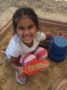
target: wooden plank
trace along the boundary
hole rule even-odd
[[[16,7],[10,7],[9,9],[3,12],[0,16],[0,40],[5,36],[6,32],[11,31],[7,29],[9,29],[10,26],[11,28],[12,22],[12,17],[14,13],[17,9]]]
[[[67,16],[65,15],[63,15],[59,13],[46,13],[39,9],[34,9],[37,14],[39,18],[48,20],[60,22],[65,23],[67,24]]]
[[[5,27],[9,24],[7,23],[10,23],[11,20],[14,12],[15,12],[17,8],[15,7],[10,7],[9,9],[3,12],[0,16],[0,31]]]
[[[67,16],[64,16],[60,14],[52,13],[44,13],[42,10],[38,9],[34,9],[37,14],[39,18],[39,23],[41,24],[41,28],[43,25],[43,27],[47,26],[45,27],[56,27],[64,30],[67,31]],[[0,16],[0,41],[2,36],[3,38],[5,31],[9,31],[8,28],[11,27],[12,27],[12,17],[14,13],[17,9],[17,7],[10,7],[9,9],[3,12]]]

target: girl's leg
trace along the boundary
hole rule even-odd
[[[47,58],[47,50],[41,47],[38,47],[35,51],[34,53],[38,59],[43,58]]]
[[[16,71],[16,79],[18,83],[22,84],[26,84],[27,82],[27,78],[25,74],[21,75],[20,76],[19,72]]]
[[[37,59],[36,58],[36,56],[32,54],[27,54],[23,57],[21,57],[20,62],[20,64],[25,64],[30,61],[33,60]],[[20,72],[16,72],[16,79],[18,83],[22,84],[26,84],[27,82],[27,76],[25,74],[21,75],[18,73]]]

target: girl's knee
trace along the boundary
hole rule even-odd
[[[46,49],[45,49],[41,47],[39,47],[35,52],[34,54],[38,57],[36,58],[46,58],[48,54]]]

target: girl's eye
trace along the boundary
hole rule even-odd
[[[32,29],[34,26],[35,25],[30,25],[29,24],[28,29]]]
[[[35,26],[32,24],[30,25],[26,26],[28,27],[22,26],[17,26],[17,29],[22,30],[31,29]]]
[[[23,31],[24,27],[22,26],[18,26],[17,29],[22,29]]]

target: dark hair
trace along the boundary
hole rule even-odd
[[[33,21],[37,28],[38,28],[39,24],[38,26],[38,17],[34,11],[33,10],[33,9],[26,7],[24,7],[19,9],[14,13],[13,17],[12,21],[13,19],[13,26],[15,34],[16,32],[16,31],[18,20],[20,20],[20,18],[24,16],[25,15],[26,15],[33,20]]]

